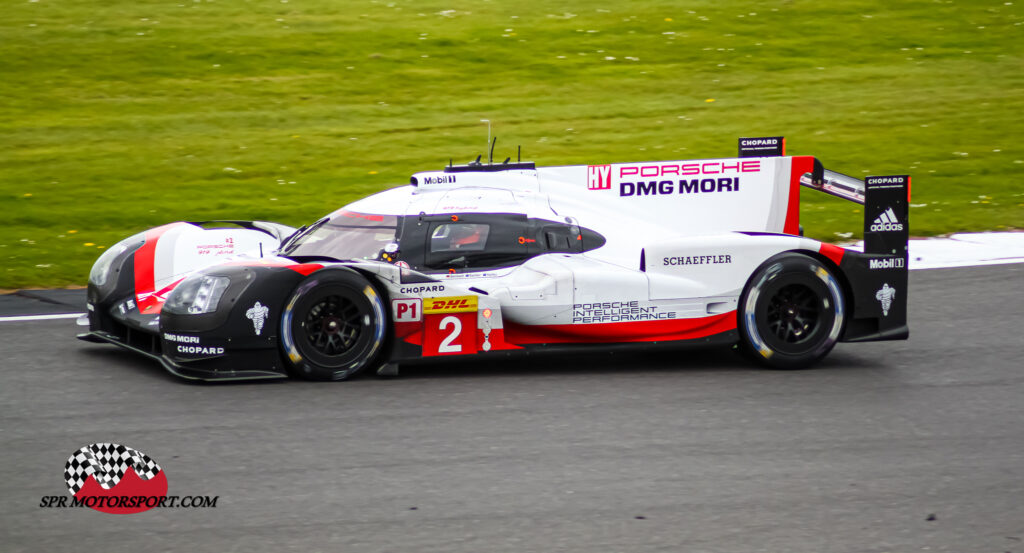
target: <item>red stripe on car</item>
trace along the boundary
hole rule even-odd
[[[322,264],[310,263],[306,264],[289,265],[286,267],[305,276],[306,276],[324,267]]]
[[[504,340],[511,344],[565,343],[605,343],[669,341],[701,338],[736,329],[736,311],[699,318],[586,324],[544,325],[522,325],[506,321],[504,325]]]
[[[795,156],[791,158],[791,171],[790,186],[788,204],[783,231],[786,234],[798,236],[800,232],[800,179],[802,175],[813,171],[814,165],[814,156]]]
[[[508,342],[503,328],[497,328],[491,330],[489,334],[485,335],[483,329],[478,329],[478,348],[482,351],[494,351],[505,350],[522,349],[522,347]],[[489,350],[484,350],[483,345],[486,340],[491,346]]]
[[[300,264],[284,260],[274,259],[263,259],[259,260],[239,260],[222,263],[220,266],[268,267],[284,267],[295,271],[306,276],[324,267],[322,264],[314,263]]]
[[[358,218],[378,222],[382,222],[385,218],[381,215],[365,214],[361,213],[353,212],[345,210],[341,210],[340,215],[345,217],[352,218]]]
[[[833,244],[821,243],[820,245],[819,252],[826,257],[834,262],[838,266],[841,262],[846,250],[839,246]]]
[[[161,226],[145,232],[145,243],[134,253],[134,274],[136,303],[140,313],[147,314],[156,311],[163,302],[157,295],[155,288],[154,263],[157,244],[161,236],[173,228],[187,224],[179,222]]]

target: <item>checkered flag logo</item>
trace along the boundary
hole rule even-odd
[[[82,448],[69,457],[65,469],[65,478],[70,492],[73,496],[81,490],[91,474],[103,489],[108,490],[117,485],[130,466],[142,480],[150,480],[160,473],[161,469],[158,464],[145,454],[132,448],[112,443],[95,443]]]

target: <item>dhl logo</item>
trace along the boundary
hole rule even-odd
[[[424,303],[423,314],[473,312],[477,311],[477,296],[462,296],[460,297],[430,298],[424,299]]]

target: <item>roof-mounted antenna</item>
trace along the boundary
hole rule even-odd
[[[472,162],[471,161],[469,165],[481,165],[480,159],[481,161],[482,154],[480,155],[478,155],[476,159]]]
[[[503,164],[508,164],[512,158],[508,157],[504,160]]]
[[[493,153],[497,138],[495,136],[492,142],[491,140],[489,154],[489,164],[493,164]]]
[[[489,119],[481,119],[480,122],[484,122],[487,123],[488,129],[487,139],[487,143],[490,144],[491,142],[491,123]]]
[[[517,162],[521,162],[521,145],[518,146],[517,157]]]

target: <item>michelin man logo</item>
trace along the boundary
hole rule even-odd
[[[885,283],[881,289],[876,294],[876,299],[880,301],[883,311],[883,316],[887,316],[896,293],[896,290]]]
[[[246,311],[246,317],[253,321],[255,334],[260,335],[266,318],[269,312],[269,308],[263,305],[258,301],[251,308]]]

